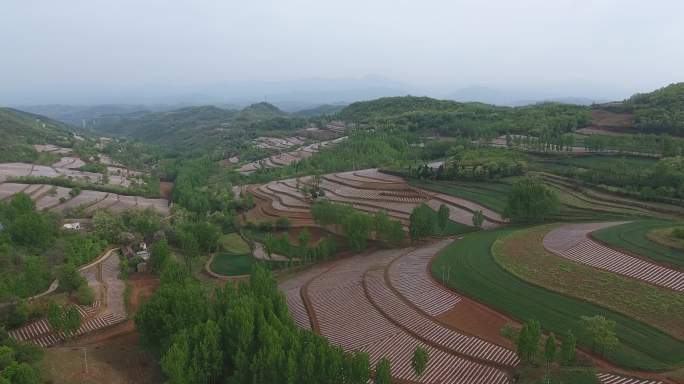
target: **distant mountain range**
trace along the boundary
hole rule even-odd
[[[243,81],[223,82],[204,86],[184,87],[160,87],[148,86],[89,97],[64,94],[63,105],[46,104],[38,105],[14,105],[15,108],[43,115],[81,128],[84,120],[90,120],[110,114],[121,114],[139,111],[158,112],[192,106],[211,105],[230,110],[240,109],[257,102],[266,101],[289,113],[319,109],[325,105],[346,105],[353,102],[371,100],[383,97],[412,95],[466,102],[472,101],[505,106],[517,106],[549,101],[584,105],[629,97],[609,93],[601,97],[590,97],[577,90],[568,95],[561,91],[504,88],[477,85],[462,88],[445,86],[433,87],[412,85],[376,75],[371,75],[358,78],[318,78],[283,81]],[[68,100],[83,100],[107,100],[107,103],[79,104],[70,104]],[[328,107],[329,112],[337,109]]]

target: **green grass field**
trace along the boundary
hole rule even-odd
[[[648,169],[655,166],[658,160],[646,158],[623,156],[606,156],[594,155],[565,157],[543,157],[530,155],[529,158],[531,168],[544,170],[552,172],[562,172],[569,169],[576,168],[601,170],[605,170],[625,168]]]
[[[680,339],[684,339],[684,295],[673,290],[665,289],[637,280],[568,260],[557,256],[546,250],[543,245],[543,237],[557,225],[544,225],[522,229],[498,238],[492,249],[495,261],[507,271],[523,280],[561,294],[582,299],[648,323]]]
[[[659,220],[641,220],[596,231],[591,235],[596,239],[614,247],[624,249],[635,254],[649,258],[655,261],[670,265],[675,267],[684,268],[684,251],[671,248],[656,242],[648,238],[648,233],[657,229],[683,225],[684,223],[671,221]]]
[[[428,190],[463,198],[480,204],[501,214],[505,209],[512,180],[503,180],[506,182],[455,182],[412,179],[409,184]],[[562,205],[561,212],[553,220],[562,221],[594,221],[601,220],[606,221],[624,219],[628,217],[635,217],[635,211],[631,208],[594,201],[586,197],[581,199],[574,194],[560,187],[546,183],[549,187],[558,193]]]
[[[222,250],[229,253],[238,255],[242,254],[246,254],[250,253],[250,249],[248,244],[244,241],[240,235],[236,233],[230,233],[221,236],[219,240],[219,244]]]
[[[626,368],[638,370],[669,370],[684,366],[684,342],[673,338],[649,325],[582,300],[568,297],[526,282],[505,271],[494,259],[491,252],[492,245],[497,238],[512,233],[516,228],[509,228],[495,231],[481,231],[466,235],[463,240],[457,241],[439,254],[432,264],[434,278],[440,279],[442,267],[450,266],[450,277],[447,283],[452,288],[501,311],[519,320],[538,319],[546,330],[561,334],[571,328],[577,335],[581,334],[578,324],[580,317],[601,314],[617,322],[616,330],[621,343],[616,349],[607,353],[606,358],[615,363]],[[586,345],[586,341],[580,337],[580,343]]]
[[[499,213],[503,212],[506,204],[508,192],[511,188],[510,184],[489,182],[451,182],[410,179],[410,185],[426,189],[431,191],[438,192],[467,199],[482,205]]]
[[[236,276],[250,274],[254,264],[258,262],[264,263],[268,268],[274,270],[286,267],[287,263],[272,261],[258,261],[249,254],[236,255],[227,253],[218,253],[214,258],[210,266],[211,270],[216,273],[227,276]]]

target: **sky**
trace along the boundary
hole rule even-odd
[[[242,0],[4,0],[0,14],[0,104],[133,102],[165,95],[195,95],[222,84],[229,88],[234,83],[269,82],[288,84],[304,79],[363,79],[370,75],[390,79],[410,91],[444,95],[464,87],[483,86],[499,89],[539,90],[564,96],[625,97],[637,91],[647,91],[684,80],[684,2],[680,0],[426,0],[414,1],[392,0]]]

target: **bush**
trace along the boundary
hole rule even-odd
[[[275,227],[278,229],[285,230],[289,229],[291,224],[290,223],[289,219],[286,217],[281,217],[277,219],[275,223]]]
[[[75,297],[78,303],[82,305],[92,305],[94,301],[94,297],[95,297],[93,289],[87,284],[83,284],[76,289]]]
[[[526,179],[515,183],[509,192],[507,205],[504,211],[504,217],[511,219],[517,222],[532,222],[543,221],[558,213],[560,209],[560,203],[558,195],[552,190],[546,187],[541,181],[534,179]]]
[[[680,239],[684,239],[684,227],[680,227],[672,230],[671,235],[676,238]]]

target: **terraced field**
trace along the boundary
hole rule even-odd
[[[393,378],[415,383],[511,383],[510,371],[520,363],[515,352],[505,347],[456,329],[440,320],[439,315],[451,310],[459,310],[462,297],[436,283],[429,275],[428,267],[432,258],[442,250],[452,245],[453,240],[447,239],[420,247],[372,252],[345,259],[316,265],[281,282],[279,287],[285,295],[289,309],[298,325],[327,337],[331,342],[349,351],[364,351],[369,353],[372,367],[384,356],[390,359]],[[416,345],[428,350],[430,357],[427,370],[422,377],[415,377],[411,365],[411,356]],[[597,378],[602,383],[657,384],[661,381],[634,379],[602,372]],[[500,232],[478,232],[482,234]]]
[[[547,250],[543,244],[543,238],[559,224],[530,227],[518,230],[507,236],[500,237],[494,244],[492,250],[496,262],[506,270],[520,279],[564,295],[588,301],[647,323],[677,338],[684,339],[684,295],[678,292],[656,286],[637,279],[627,277],[560,257]]]
[[[76,337],[123,322],[126,318],[126,314],[123,295],[125,286],[124,282],[119,279],[119,259],[117,250],[113,249],[106,252],[94,262],[79,269],[79,273],[87,280],[89,285],[95,293],[96,299],[92,306],[76,306],[82,318],[82,325],[73,335]],[[16,329],[11,330],[7,333],[17,341],[35,344],[44,348],[57,344],[66,339],[65,334],[55,332],[46,319],[39,319]]]
[[[85,164],[80,159],[71,157],[63,157],[60,161],[50,166],[37,165],[24,163],[4,163],[0,164],[0,175],[7,177],[42,177],[53,178],[60,177],[88,183],[101,183],[103,179],[103,175],[99,173],[81,171],[76,170]],[[109,176],[107,184],[128,187],[134,183],[142,183],[141,177],[140,173],[126,170],[122,168],[112,168],[113,174]]]
[[[637,370],[666,370],[684,367],[684,342],[671,337],[647,324],[595,305],[583,300],[571,298],[523,281],[504,270],[496,263],[491,252],[492,244],[500,237],[512,233],[516,228],[508,228],[492,231],[483,231],[469,234],[441,252],[431,265],[434,278],[441,279],[441,270],[446,267],[451,267],[451,273],[446,283],[453,289],[520,320],[537,319],[542,323],[546,330],[559,334],[571,329],[579,336],[578,321],[580,316],[601,314],[617,322],[616,329],[621,344],[614,350],[606,353],[606,359],[624,367]],[[580,338],[579,345],[587,345],[584,339]]]
[[[669,219],[684,216],[684,208],[662,203],[643,202],[597,191],[590,188],[579,188],[570,180],[555,175],[544,173],[531,173],[543,179],[546,185],[558,194],[561,204],[561,213],[555,218],[559,221],[591,221],[600,220],[604,221],[651,217],[655,216]],[[432,191],[467,199],[487,207],[496,212],[502,213],[504,211],[513,179],[504,179],[499,182],[475,182],[463,181],[453,182],[422,180],[410,180],[411,185]]]
[[[252,173],[261,168],[275,168],[287,165],[311,156],[323,148],[339,143],[341,141],[346,140],[346,136],[331,140],[323,141],[299,147],[295,150],[274,155],[261,160],[248,163],[240,167],[238,170],[241,174],[246,175]]]
[[[21,192],[27,193],[36,203],[36,207],[41,210],[46,210],[54,212],[61,212],[70,208],[83,208],[85,217],[89,217],[98,209],[106,209],[118,212],[129,209],[136,208],[144,209],[150,207],[164,216],[168,216],[170,212],[167,199],[153,199],[136,196],[127,196],[104,192],[86,190],[82,191],[76,196],[70,196],[71,189],[49,185],[39,184],[31,184],[9,183],[0,183],[0,201],[9,199],[15,194]]]
[[[472,216],[475,211],[482,210],[485,216],[484,228],[494,228],[504,223],[503,218],[496,212],[484,206],[462,198],[441,193],[428,191],[410,186],[401,178],[381,173],[375,169],[322,175],[319,186],[324,192],[326,198],[336,202],[348,204],[359,210],[372,213],[384,210],[393,218],[400,221],[407,227],[411,210],[422,202],[437,210],[442,203],[450,208],[450,220],[465,226],[472,226]],[[261,218],[273,219],[284,216],[289,217],[294,225],[314,226],[310,211],[311,203],[300,190],[313,181],[309,176],[298,179],[291,179],[271,182],[263,185],[251,186],[247,189],[255,196],[257,203],[256,212],[252,212],[252,218]]]
[[[643,220],[623,224],[602,229],[596,231],[590,234],[593,238],[613,248],[624,250],[627,252],[651,259],[655,262],[674,268],[684,269],[684,251],[662,244],[651,239],[649,235],[652,231],[669,228],[678,225],[682,225],[682,221],[678,222],[658,220]]]
[[[426,267],[429,257],[452,241],[446,240],[424,247],[372,252],[317,266],[280,284],[296,323],[326,336],[331,342],[347,350],[359,350],[369,353],[372,365],[385,356],[391,360],[393,378],[420,383],[510,383],[509,370],[518,364],[517,356],[509,349],[448,327],[426,312],[438,314],[458,304],[460,298],[452,293],[438,287],[428,276]],[[422,346],[428,350],[430,357],[426,371],[422,377],[415,377],[410,362],[415,346]],[[402,295],[414,281],[421,289]],[[403,272],[414,271],[409,275]]]
[[[616,223],[573,224],[558,228],[548,233],[544,239],[544,246],[551,251],[558,255],[574,261],[630,277],[642,280],[655,285],[671,289],[680,292],[684,292],[684,273],[663,267],[636,257],[631,256],[603,245],[587,237],[591,232],[621,224]]]

